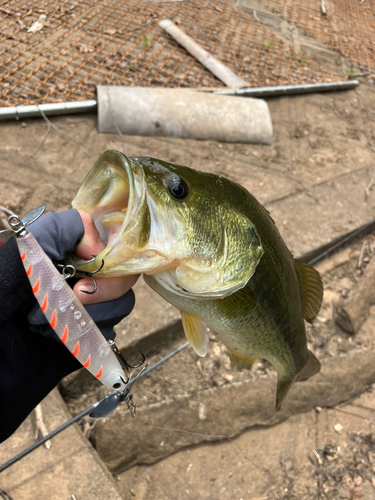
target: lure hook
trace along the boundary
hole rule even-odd
[[[138,364],[133,366],[134,365],[128,365],[128,367],[134,369],[138,368],[143,365],[144,362],[146,358],[145,358],[144,354],[140,351],[138,352],[140,353],[142,357],[142,361]]]
[[[94,271],[90,272],[78,270],[72,265],[59,264],[56,266],[60,269],[64,279],[68,279],[74,277],[77,273],[82,276],[90,278],[93,284],[93,291],[81,290],[83,293],[90,294],[94,294],[97,290],[97,284],[96,280],[91,276],[102,270],[104,265],[104,261],[103,259],[100,268]],[[95,260],[96,256],[92,256],[94,258],[87,262],[91,262]]]
[[[142,357],[142,361],[138,364],[133,366],[129,364],[120,351],[117,346],[114,340],[109,340],[108,343],[112,350],[115,354],[123,368],[126,373],[127,380],[126,378],[125,382],[126,384],[129,382],[130,378],[130,369],[135,369],[141,367],[144,362],[146,358],[145,358],[144,354],[140,351],[139,351]],[[143,371],[142,369],[140,373]],[[140,374],[138,374],[137,379],[139,375]]]
[[[99,403],[97,407],[90,412],[90,417],[95,418],[100,418],[107,415],[116,409],[120,403],[126,401],[128,409],[134,418],[136,414],[136,405],[133,400],[133,396],[129,389],[145,372],[151,363],[147,363],[134,378],[130,380],[130,374],[129,369],[133,367],[126,361],[113,340],[109,340],[108,344],[116,356],[126,373],[126,380],[121,377],[122,381],[126,384],[125,390],[120,393],[112,393]],[[145,361],[145,357],[142,352],[142,363],[135,366],[138,367]]]
[[[97,290],[97,284],[96,280],[91,276],[102,270],[104,266],[104,261],[102,258],[102,261],[101,265],[97,270],[90,272],[78,270],[78,273],[83,276],[86,277],[90,278],[93,284],[93,291],[81,290],[83,293],[90,294],[94,294]],[[96,256],[92,255],[93,259],[87,262],[91,262],[95,260]]]

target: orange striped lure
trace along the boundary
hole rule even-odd
[[[112,402],[112,406],[117,407],[114,403],[128,400],[131,395],[127,389],[127,383],[129,379],[125,374],[117,356],[92,319],[50,259],[45,253],[32,234],[26,230],[26,226],[37,219],[44,212],[44,207],[39,207],[26,216],[22,221],[14,214],[10,216],[8,221],[13,230],[6,230],[1,232],[0,240],[4,243],[11,237],[15,236],[23,265],[31,285],[34,294],[51,327],[76,359],[104,385],[113,390],[117,391],[117,399]],[[104,413],[97,416],[103,416],[108,413]]]

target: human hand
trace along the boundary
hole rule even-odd
[[[91,292],[93,289],[93,284],[90,278],[83,278],[76,283],[73,290],[83,305],[93,304],[113,300],[123,296],[137,281],[139,275],[126,276],[113,278],[95,278],[97,285],[97,289],[95,293],[91,295],[84,292],[83,290]],[[105,244],[99,235],[92,218],[88,213],[82,210],[78,210],[84,226],[84,235],[77,247],[75,252],[79,257],[87,260],[91,259],[93,255],[97,255],[105,248]]]
[[[55,262],[63,263],[66,255],[74,251],[83,259],[91,259],[93,254],[98,254],[104,247],[104,243],[100,238],[90,215],[83,211],[71,210],[58,213],[49,212],[29,226],[30,230],[48,256]],[[130,276],[115,278],[96,278],[98,288],[94,295],[85,294],[80,289],[87,287],[87,291],[92,291],[93,287],[92,281],[88,278],[80,279],[75,285],[73,290],[103,334],[107,339],[113,339],[114,335],[113,327],[129,314],[134,306],[134,293],[130,290],[132,285],[136,282],[139,276]],[[30,329],[50,337],[55,335],[37,303],[28,315]]]

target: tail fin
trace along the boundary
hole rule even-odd
[[[302,369],[297,375],[295,379],[295,381],[301,381],[306,380],[320,371],[321,365],[319,361],[314,354],[310,351],[308,351],[309,356],[307,361],[305,365]]]
[[[276,401],[276,411],[279,411],[281,407],[281,404],[286,395],[290,388],[293,383],[293,379],[287,378],[281,378],[278,376],[277,386]]]
[[[281,407],[281,403],[287,394],[291,386],[295,381],[299,381],[306,380],[312,376],[320,371],[321,365],[319,361],[314,354],[310,351],[308,351],[308,359],[305,365],[299,373],[293,378],[281,378],[278,376],[277,390],[276,399],[276,411],[279,411]]]

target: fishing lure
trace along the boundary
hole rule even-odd
[[[1,239],[3,243],[15,235],[21,259],[32,288],[33,293],[50,325],[62,342],[77,360],[104,385],[116,392],[110,396],[110,404],[102,412],[96,408],[96,412],[93,416],[104,416],[114,409],[122,401],[126,401],[131,412],[135,414],[135,408],[131,394],[127,389],[129,378],[125,373],[123,367],[127,370],[130,366],[122,357],[113,341],[108,343],[92,319],[65,280],[66,276],[61,275],[31,233],[26,230],[26,226],[35,221],[44,211],[44,206],[31,211],[22,221],[14,214],[9,217],[8,222],[12,229],[1,232]]]

